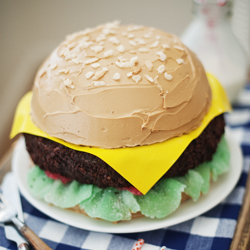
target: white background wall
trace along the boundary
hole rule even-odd
[[[139,24],[151,26],[162,29],[168,32],[180,35],[192,19],[192,0],[34,0],[0,0],[0,115],[1,119],[0,126],[0,156],[10,143],[8,139],[15,108],[21,96],[31,88],[32,82],[36,71],[39,65],[48,55],[53,50],[56,45],[64,39],[65,35],[88,27],[93,27],[101,23],[116,20],[121,20],[122,24]]]

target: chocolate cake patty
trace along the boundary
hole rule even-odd
[[[85,152],[76,151],[65,146],[44,138],[28,134],[24,134],[27,149],[34,163],[44,170],[47,170],[78,181],[81,183],[90,184],[94,184],[101,188],[112,187],[120,188],[132,186],[128,181],[127,182],[124,178],[105,162],[96,156]],[[224,126],[225,124],[223,115],[220,115],[212,120],[199,137],[192,141],[176,162],[162,178],[181,176],[185,175],[189,169],[191,169],[206,161],[210,161],[224,132]]]

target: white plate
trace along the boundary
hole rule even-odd
[[[227,173],[219,177],[218,181],[211,185],[209,193],[200,197],[198,201],[196,202],[189,200],[181,204],[177,210],[169,216],[164,219],[158,219],[140,218],[115,224],[105,221],[93,219],[81,214],[65,210],[49,205],[41,200],[33,197],[28,190],[26,179],[30,164],[29,156],[25,148],[24,139],[22,138],[18,141],[13,155],[12,168],[18,182],[18,185],[23,196],[36,208],[47,215],[59,221],[75,227],[94,231],[110,233],[128,233],[148,231],[170,226],[189,220],[211,209],[223,200],[234,188],[241,174],[243,162],[241,151],[239,146],[228,132],[226,134],[226,138],[228,142],[231,154],[230,167],[230,171]]]

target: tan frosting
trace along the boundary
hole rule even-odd
[[[183,45],[177,37],[153,28],[132,25],[128,26],[119,26],[119,22],[113,22],[73,34],[67,37],[65,41],[56,48],[39,70],[35,80],[31,109],[32,119],[37,126],[51,136],[56,137],[75,144],[108,148],[113,148],[151,144],[157,142],[161,142],[170,138],[187,133],[199,126],[210,105],[211,99],[211,91],[202,65],[195,55]]]

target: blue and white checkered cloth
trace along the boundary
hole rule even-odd
[[[191,250],[229,249],[236,225],[244,194],[246,182],[250,164],[250,84],[242,92],[238,104],[234,106],[233,112],[226,117],[227,123],[232,129],[234,134],[241,146],[244,157],[244,164],[242,173],[240,179],[232,193],[223,201],[218,205],[209,211],[193,219],[177,225],[148,232],[125,234],[110,234],[93,232],[76,228],[63,224],[52,219],[39,211],[30,204],[22,196],[22,203],[27,225],[34,230],[36,234],[44,240],[52,249],[61,250],[74,250],[87,249],[110,250],[131,250],[136,240],[140,238],[146,240],[141,250],[159,250],[161,246],[166,246],[166,249]],[[16,244],[7,240],[4,233],[4,229],[0,226],[0,250],[5,249],[16,249]]]

